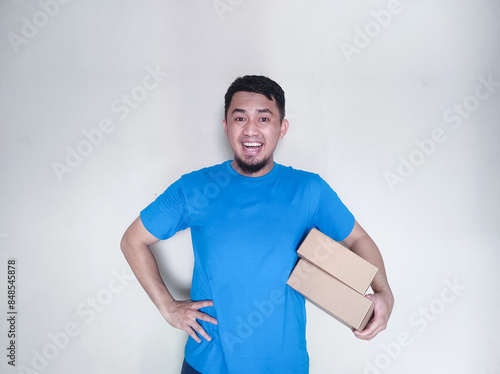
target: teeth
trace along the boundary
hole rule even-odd
[[[245,142],[242,144],[246,147],[259,147],[263,144],[262,143],[254,142],[251,143]]]

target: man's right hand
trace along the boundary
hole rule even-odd
[[[197,333],[208,341],[212,340],[211,338],[199,323],[197,320],[205,321],[217,325],[217,320],[205,313],[198,310],[202,308],[213,306],[213,301],[209,300],[199,301],[194,302],[189,300],[185,301],[180,301],[172,300],[165,305],[160,311],[167,322],[174,327],[186,331],[196,342],[200,343],[201,341]]]

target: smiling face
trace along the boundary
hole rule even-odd
[[[279,140],[285,136],[289,125],[287,120],[280,121],[280,114],[275,101],[267,99],[263,94],[240,91],[234,94],[227,112],[227,116],[223,121],[224,129],[230,145],[235,155],[235,159],[231,164],[236,171],[243,175],[255,177],[264,175],[271,171],[274,165],[273,154]]]

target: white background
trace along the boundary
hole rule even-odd
[[[371,342],[358,341],[347,328],[308,304],[308,341],[312,373],[500,373],[498,301],[500,178],[499,170],[500,68],[500,4],[496,1],[338,1],[193,0],[189,1],[74,1],[70,2],[4,0],[0,2],[0,251],[1,373],[178,373],[187,335],[167,325],[134,278],[118,247],[121,236],[140,211],[181,174],[232,158],[222,130],[223,96],[228,85],[240,74],[266,74],[281,84],[286,93],[290,130],[275,152],[277,162],[318,173],[328,181],[382,249],[396,302],[389,328]],[[192,264],[189,230],[154,247],[165,279],[177,298],[188,296]],[[16,368],[7,365],[7,258],[17,258]],[[106,132],[89,143],[83,131],[95,133],[105,119],[111,120]],[[138,99],[125,113],[123,95]],[[160,72],[156,80],[149,78],[151,68]],[[438,132],[440,143],[425,141]],[[70,155],[78,150],[85,156]]]

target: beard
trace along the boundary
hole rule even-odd
[[[259,162],[252,158],[249,161],[251,162],[246,162],[241,159],[237,156],[235,154],[235,160],[239,168],[246,174],[253,174],[258,172],[264,168],[269,162],[270,161],[270,157]]]

